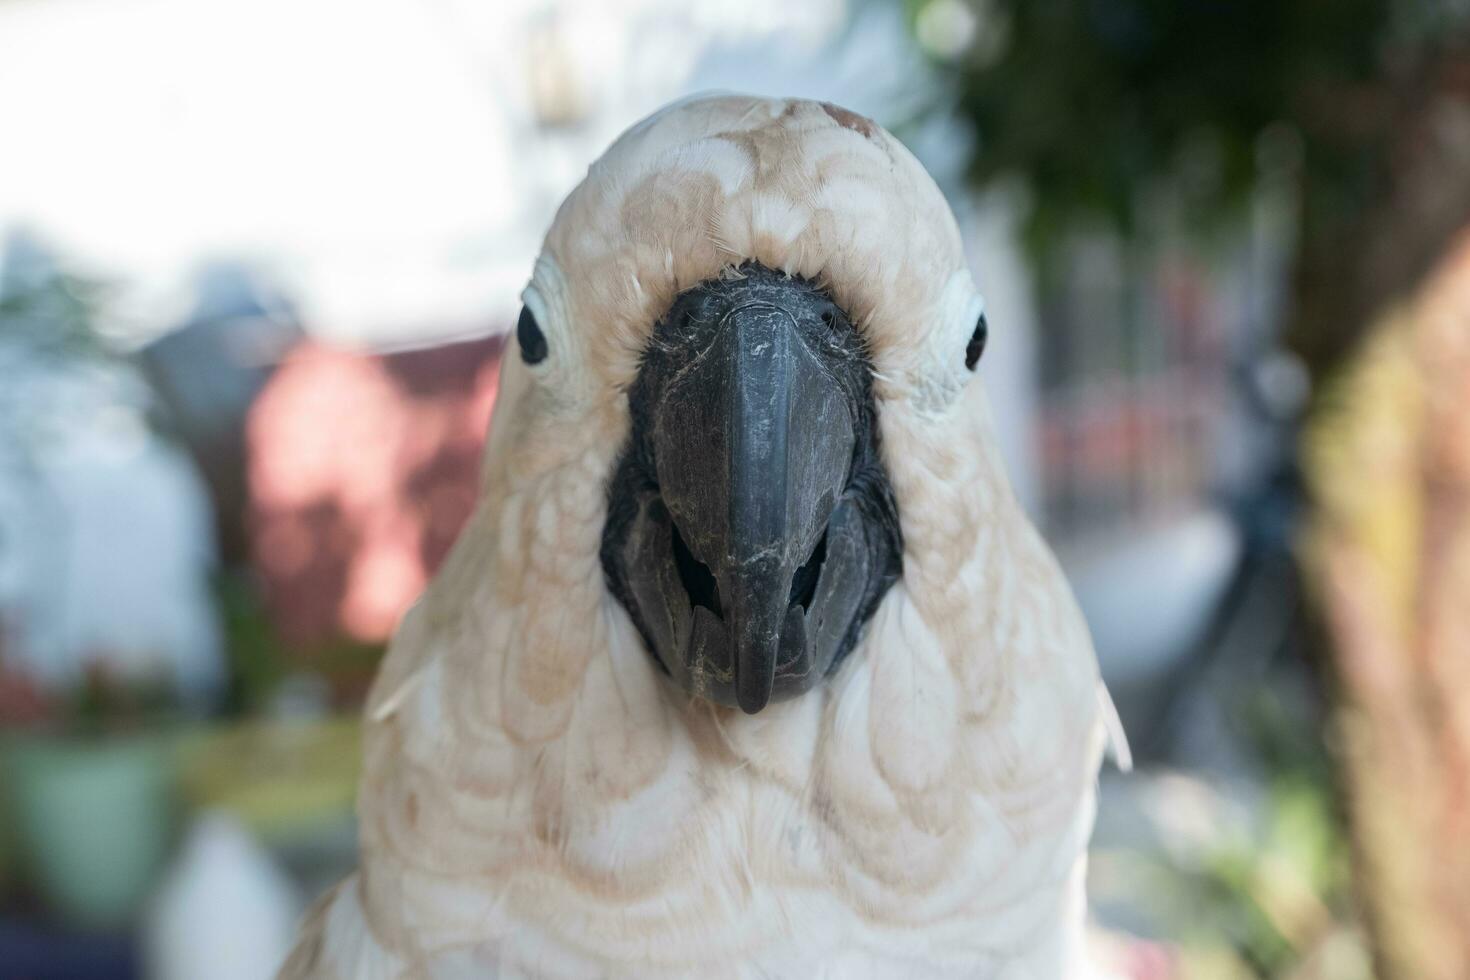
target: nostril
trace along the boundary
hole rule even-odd
[[[804,611],[808,611],[814,598],[826,552],[828,531],[824,530],[807,561],[798,569],[793,578],[789,599],[789,605],[800,605]]]
[[[677,524],[672,523],[672,548],[676,566],[682,583],[690,599],[692,607],[702,606],[719,618],[724,618],[717,581],[709,568],[693,555],[681,536]]]

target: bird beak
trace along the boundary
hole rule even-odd
[[[798,323],[800,304],[761,299],[737,306],[722,315],[711,342],[667,391],[656,415],[654,440],[659,481],[676,533],[688,553],[679,564],[684,587],[696,601],[710,601],[712,616],[695,621],[695,646],[727,654],[737,702],[745,712],[756,713],[770,701],[777,665],[799,659],[805,643],[797,573],[816,553],[830,516],[847,483],[854,455],[852,411],[839,379],[809,346]],[[704,573],[713,577],[715,593],[707,594]],[[689,558],[709,569],[690,568]]]
[[[755,714],[771,701],[805,691],[828,673],[880,571],[891,582],[901,548],[877,549],[849,490],[856,466],[876,458],[871,421],[870,371],[851,328],[831,301],[809,284],[768,273],[704,285],[684,295],[656,333],[631,396],[635,444],[612,488],[603,559],[610,578],[665,669],[692,692]],[[645,470],[641,480],[627,475],[640,459]]]

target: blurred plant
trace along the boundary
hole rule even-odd
[[[103,654],[90,658],[83,680],[70,692],[64,702],[62,719],[71,733],[88,737],[109,737],[148,731],[174,716],[176,709],[176,697],[172,685],[161,680],[134,680],[120,677],[108,668],[108,657]]]
[[[27,233],[15,232],[0,246],[0,377],[7,382],[0,385],[0,436],[24,455],[34,446],[52,444],[70,432],[96,425],[99,407],[112,404],[133,406],[142,424],[160,435],[165,429],[156,401],[141,377],[129,369],[129,357],[109,343],[98,329],[99,314],[112,292],[106,283],[71,272],[53,253]]]
[[[249,713],[260,710],[290,672],[291,665],[275,636],[257,593],[248,580],[239,574],[223,574],[215,580],[214,589],[223,618],[225,645],[232,681],[228,694],[228,706],[231,711]]]
[[[0,331],[7,342],[23,344],[32,354],[58,360],[104,356],[107,352],[94,329],[94,312],[107,293],[101,284],[60,270],[50,255],[24,237],[17,235],[10,239],[5,250],[4,274],[0,276]]]
[[[1466,106],[1470,103],[1470,7],[1454,0],[1192,0],[925,0],[912,4],[921,43],[948,63],[962,114],[973,122],[979,136],[969,173],[981,186],[1019,177],[1030,194],[1027,235],[1031,248],[1045,253],[1077,228],[1103,223],[1127,235],[1135,233],[1160,193],[1173,196],[1194,235],[1207,234],[1239,216],[1263,181],[1286,180],[1300,202],[1294,342],[1316,367],[1333,361],[1358,333],[1367,312],[1420,277],[1449,234],[1470,216],[1470,192],[1441,158],[1446,151],[1463,160]],[[1434,186],[1431,171],[1457,185]],[[1414,223],[1401,212],[1413,202]]]
[[[172,686],[160,680],[128,679],[108,669],[105,653],[90,658],[84,677],[76,685],[59,693],[45,691],[26,675],[0,666],[0,730],[86,738],[104,738],[145,732],[177,716],[177,701]]]
[[[215,593],[224,618],[226,648],[232,679],[228,707],[233,713],[254,714],[268,709],[294,675],[315,674],[326,682],[329,706],[348,710],[362,703],[384,650],[383,644],[363,643],[342,637],[304,647],[284,643],[271,621],[256,585],[242,574],[223,574],[215,582]]]
[[[1181,976],[1196,978],[1279,978],[1286,980],[1367,980],[1373,975],[1366,936],[1352,888],[1347,820],[1319,717],[1281,695],[1275,678],[1238,707],[1247,748],[1265,769],[1262,799],[1246,807],[1236,793],[1186,775],[1154,775],[1139,788],[1142,812],[1156,835],[1122,848],[1115,844],[1096,855],[1105,897],[1123,901],[1141,918],[1136,925],[1177,945]]]
[[[1251,839],[1235,841],[1217,850],[1206,863],[1206,878],[1220,902],[1213,924],[1224,924],[1223,932],[1260,977],[1292,976],[1326,944],[1346,935],[1356,937],[1356,969],[1326,975],[1338,980],[1369,976],[1368,956],[1351,890],[1349,832],[1330,757],[1316,717],[1305,717],[1268,689],[1245,708],[1253,744],[1269,773],[1264,825]]]

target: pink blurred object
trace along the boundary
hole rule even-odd
[[[475,504],[480,455],[496,392],[502,339],[494,338],[387,355],[370,355],[333,349],[307,341],[290,351],[251,408],[246,427],[251,559],[263,578],[266,601],[277,629],[288,643],[305,646],[345,635],[368,642],[385,640],[447,552]]]
[[[1168,945],[1141,939],[1123,933],[1094,927],[1088,933],[1088,949],[1094,968],[1092,976],[1096,980],[1179,980],[1182,976],[1176,951]]]

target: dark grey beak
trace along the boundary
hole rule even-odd
[[[877,459],[869,367],[855,332],[837,307],[811,284],[752,267],[740,279],[715,281],[683,295],[656,331],[630,399],[634,423],[630,448],[614,481],[603,556],[610,583],[629,608],[662,666],[691,692],[756,713],[773,699],[803,692],[825,676],[895,573],[900,549],[891,495]]]
[[[655,413],[654,440],[658,480],[676,532],[689,554],[714,577],[714,595],[704,596],[702,569],[685,569],[683,577],[699,600],[711,599],[713,616],[696,619],[694,642],[732,666],[736,698],[741,709],[754,714],[770,701],[777,663],[798,658],[805,643],[804,613],[793,590],[799,571],[815,554],[835,504],[846,486],[854,455],[853,410],[839,381],[806,342],[797,323],[806,297],[796,296],[779,303],[756,298],[721,315],[711,342],[667,390]]]

